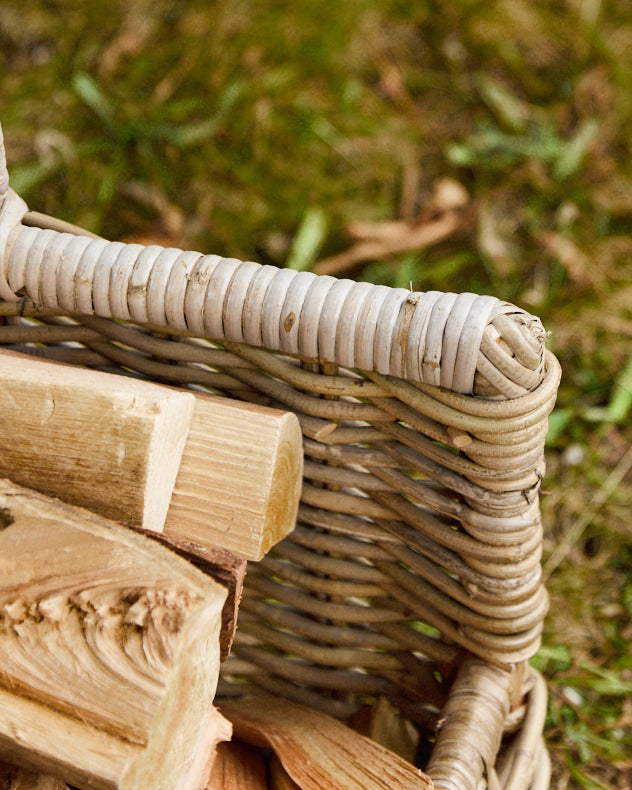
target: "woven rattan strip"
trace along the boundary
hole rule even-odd
[[[35,304],[72,313],[92,314],[183,330],[218,339],[264,347],[310,359],[397,376],[465,393],[473,393],[476,374],[485,381],[479,386],[516,398],[539,384],[544,357],[533,350],[544,334],[538,319],[492,297],[458,294],[391,292],[388,288],[266,266],[155,246],[129,245],[17,224],[27,208],[9,188],[0,211],[0,296],[10,302],[26,292]],[[509,315],[513,318],[512,330],[502,337],[493,322]]]

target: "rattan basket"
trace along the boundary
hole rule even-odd
[[[230,397],[294,410],[303,428],[305,458],[303,495],[296,530],[262,561],[249,567],[236,642],[220,681],[219,695],[273,692],[349,720],[378,697],[385,696],[424,733],[427,750],[422,766],[440,788],[547,788],[550,762],[542,739],[547,687],[528,662],[538,648],[547,602],[540,569],[542,533],[538,497],[543,470],[543,444],[560,377],[558,361],[544,349],[545,333],[538,318],[493,297],[433,292],[417,293],[178,250],[105,241],[64,223],[31,212],[9,186],[0,152],[0,345],[66,362],[137,375],[185,387],[202,387]]]

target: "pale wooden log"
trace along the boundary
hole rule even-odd
[[[191,775],[197,778],[195,784],[191,784],[191,790],[206,790],[209,785],[211,773],[218,755],[218,751],[222,745],[230,743],[232,736],[232,726],[229,721],[222,716],[216,708],[212,707],[210,716],[208,720],[205,735],[206,748],[199,749],[195,758],[196,762],[191,771]],[[150,785],[152,790],[156,785]],[[159,781],[157,776],[154,781]],[[157,785],[161,789],[163,785]]]
[[[294,529],[301,489],[303,464],[302,434],[296,415],[270,408],[237,402],[218,397],[196,393],[196,405],[164,528],[164,534],[169,537],[187,539],[204,547],[212,546],[226,549],[248,560],[260,560],[270,548]]]
[[[186,539],[167,536],[163,534],[135,528],[138,531],[164,544],[189,561],[224,587],[227,591],[227,599],[222,611],[222,624],[220,634],[220,660],[225,661],[229,655],[236,632],[238,612],[242,595],[247,566],[247,561],[226,550],[203,547]]]
[[[219,669],[219,633],[226,590],[164,546],[113,522],[5,481],[0,481],[0,759],[61,777],[72,786],[102,790],[198,790],[206,780],[213,744],[230,736],[230,728],[212,708]]]
[[[262,752],[257,748],[239,741],[233,740],[218,745],[208,785],[206,790],[268,790],[266,763]]]
[[[293,781],[284,768],[281,762],[277,756],[273,753],[270,763],[270,775],[269,790],[300,790],[299,786]]]
[[[222,701],[220,710],[232,723],[236,737],[254,745],[271,747],[292,780],[303,790],[431,790],[432,780],[420,770],[390,751],[323,713],[284,699],[263,695],[231,701]]]
[[[295,524],[301,489],[303,462],[302,434],[297,417],[292,413],[190,391],[186,392],[135,379],[53,363],[0,350],[0,416],[0,476],[128,524],[163,533],[166,537],[189,542],[197,554],[213,548],[225,549],[246,560],[260,560],[270,548],[290,532]]]
[[[156,531],[162,530],[195,405],[193,394],[164,388],[145,381],[49,362],[7,352],[0,353],[0,476],[78,506],[86,507],[106,517]]]
[[[404,718],[399,710],[386,697],[381,696],[373,705],[363,711],[353,724],[355,729],[362,734],[400,756],[410,763],[414,762],[419,741],[419,733],[416,727],[408,720]]]

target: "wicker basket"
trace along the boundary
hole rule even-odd
[[[374,699],[385,696],[426,735],[428,761],[422,765],[439,788],[547,788],[550,762],[541,737],[547,700],[544,681],[526,662],[537,651],[547,602],[539,565],[542,537],[538,493],[543,471],[543,444],[560,377],[559,363],[544,348],[545,334],[538,319],[496,298],[469,294],[416,293],[177,250],[109,242],[31,211],[9,188],[0,149],[0,317],[0,345],[66,362],[142,376],[185,387],[203,387],[230,397],[294,410],[303,426],[305,457],[304,489],[296,530],[263,561],[249,567],[237,639],[220,681],[219,695],[272,692],[349,720]]]

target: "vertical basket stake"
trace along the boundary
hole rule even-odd
[[[8,263],[12,242],[15,235],[14,231],[20,224],[28,208],[26,204],[14,191],[9,188],[9,180],[2,129],[0,125],[0,300],[11,301],[16,301],[18,297],[10,286],[8,280]]]
[[[1,208],[7,195],[9,182],[4,143],[2,127],[0,123],[0,208]]]

